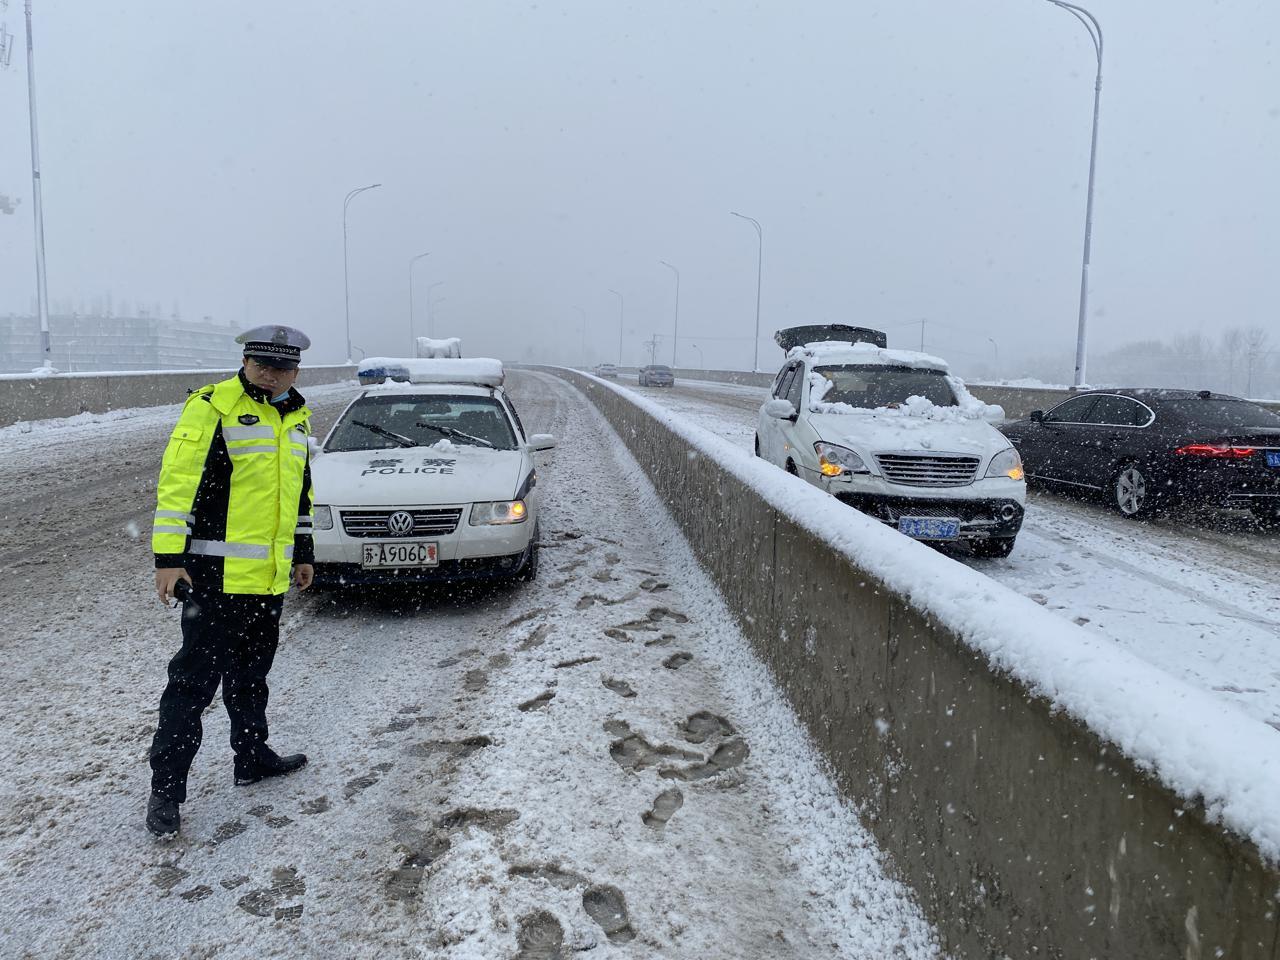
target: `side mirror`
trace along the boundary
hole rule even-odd
[[[798,418],[798,412],[794,406],[788,399],[775,398],[768,401],[763,408],[766,415],[776,419],[794,421]]]
[[[307,445],[312,459],[319,456],[322,452],[322,450],[318,439],[314,436],[307,436]]]
[[[1033,410],[1029,415],[1029,421],[1036,423],[1040,423],[1044,422],[1044,412],[1041,410]]]
[[[553,449],[556,444],[554,436],[547,434],[534,434],[529,437],[529,447],[534,451],[543,451]]]
[[[1002,405],[996,404],[987,404],[984,413],[984,419],[993,423],[999,423],[1003,422],[1007,419],[1005,410]]]

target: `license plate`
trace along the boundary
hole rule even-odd
[[[956,518],[912,517],[899,517],[898,528],[900,532],[915,539],[926,540],[953,540],[958,539],[960,531],[960,520]]]
[[[366,569],[394,568],[432,567],[438,565],[438,545],[434,542],[395,542],[391,543],[362,543],[362,567]]]
[[[1276,468],[1280,468],[1280,452],[1268,451],[1266,454],[1266,460],[1268,467]]]

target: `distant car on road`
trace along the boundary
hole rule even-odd
[[[498,360],[370,358],[358,370],[365,387],[342,414],[313,459],[315,568],[317,585],[390,584],[471,579],[534,580],[538,569],[538,514],[534,452],[551,448],[555,440],[549,435],[527,435],[503,387],[504,371]]]
[[[640,368],[638,376],[638,386],[674,387],[674,375],[670,367],[663,365],[649,365]]]
[[[617,379],[619,375],[617,366],[611,363],[601,363],[596,366],[593,371],[594,375],[602,378]]]
[[[1103,497],[1123,516],[1141,519],[1164,505],[1189,504],[1248,509],[1266,523],[1280,522],[1280,416],[1256,404],[1234,397],[1202,391],[1124,389],[1091,391],[1074,396],[1046,412],[1036,411],[1001,428],[1021,453],[1029,479],[1060,490]]]
[[[833,324],[830,330],[807,326],[778,332],[777,340],[789,352],[768,400],[761,408],[755,443],[756,454],[915,539],[940,541],[965,540],[979,557],[1009,556],[1024,517],[1025,485],[1018,451],[986,419],[1003,411],[975,400],[958,379],[950,376],[945,361],[919,353],[883,349],[883,333]]]

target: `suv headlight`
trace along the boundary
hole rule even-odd
[[[870,473],[868,469],[859,455],[853,451],[843,447],[819,441],[813,445],[818,458],[820,472],[826,477],[835,477],[845,473]]]
[[[314,529],[319,530],[331,530],[333,525],[331,507],[327,505],[314,505],[313,522]]]
[[[993,456],[985,476],[989,478],[1000,477],[1006,477],[1016,480],[1024,480],[1024,471],[1020,455],[1015,448],[1010,447]]]
[[[523,522],[527,519],[528,509],[525,501],[520,499],[511,501],[485,502],[472,504],[469,523],[475,525],[514,524]]]

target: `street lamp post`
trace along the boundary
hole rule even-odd
[[[987,340],[992,344],[994,353],[994,361],[993,374],[998,378],[999,358],[998,344],[994,338],[988,337]]]
[[[1090,260],[1095,177],[1101,92],[1102,86],[1103,35],[1099,22],[1088,10],[1065,0],[1047,0],[1057,6],[1068,11],[1084,25],[1094,45],[1097,62],[1088,184],[1079,305],[1077,347],[1075,365],[1074,385],[1078,388],[1084,386],[1086,373],[1086,331],[1089,265]]]
[[[429,338],[434,335],[433,331],[434,309],[433,302],[431,296],[431,291],[446,281],[438,281],[429,285],[427,292],[427,334]]]
[[[620,310],[619,319],[619,346],[618,363],[622,366],[623,360],[623,343],[625,316],[625,300],[623,294],[611,288],[608,291],[618,297]]]
[[[26,48],[29,102],[30,145],[32,162],[33,208],[37,281],[37,297],[41,336],[41,346],[44,369],[52,369],[52,358],[49,323],[42,200],[42,179],[40,170],[33,48],[32,0],[25,0]]]
[[[678,331],[679,309],[680,277],[680,272],[676,267],[664,260],[658,261],[671,270],[675,276],[675,300],[673,346],[673,355],[672,366],[673,370],[678,369]]]
[[[754,218],[731,211],[731,215],[750,222],[755,228],[758,238],[758,258],[756,312],[755,336],[753,343],[753,372],[759,370],[758,358],[762,269],[763,245],[763,237],[761,224]]]
[[[344,304],[347,351],[347,365],[352,364],[351,353],[352,349],[350,329],[349,302],[349,280],[347,210],[352,199],[360,193],[382,186],[379,184],[372,184],[349,191],[344,200],[343,225],[344,283]]]
[[[411,351],[415,350],[416,343],[415,334],[414,303],[414,265],[417,261],[430,256],[430,252],[426,252],[418,255],[412,258],[409,263],[409,317],[410,345]]]
[[[585,371],[587,364],[586,331],[587,331],[587,318],[586,311],[580,306],[574,305],[573,309],[579,312],[581,316],[581,339],[582,361],[582,366]]]
[[[692,348],[698,351],[699,359],[699,369],[706,370],[704,355],[702,349],[696,344],[689,344]]]

